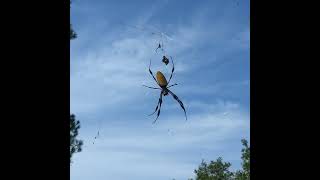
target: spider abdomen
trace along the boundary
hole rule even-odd
[[[164,87],[166,87],[168,84],[166,79],[164,75],[159,71],[158,71],[156,75],[156,76],[159,86]]]

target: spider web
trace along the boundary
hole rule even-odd
[[[155,37],[155,48],[154,46],[155,54],[158,54],[161,50],[162,54],[160,55],[168,57],[165,47],[166,47],[166,44],[173,40],[173,38],[165,32],[160,30],[158,30],[160,29],[153,26],[149,26],[133,25],[127,25],[123,23],[122,23],[125,27],[134,31],[137,32],[137,31],[145,34],[150,35]],[[158,47],[161,46],[160,48]]]

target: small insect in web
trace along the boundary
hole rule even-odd
[[[172,69],[171,74],[169,80],[170,81],[167,81],[164,75],[159,71],[157,71],[156,78],[154,76],[150,68],[151,64],[151,59],[150,61],[149,68],[149,72],[158,85],[159,87],[160,88],[154,87],[152,87],[144,85],[145,87],[153,89],[157,89],[161,90],[159,100],[155,110],[152,114],[148,115],[150,116],[157,112],[157,116],[155,120],[154,119],[153,124],[156,122],[160,114],[161,107],[162,103],[162,97],[167,95],[170,94],[172,95],[175,100],[179,103],[184,112],[186,120],[187,120],[187,117],[185,108],[182,102],[173,92],[169,90],[169,86],[170,87],[177,85],[178,84],[169,85],[169,84],[174,72],[174,64],[172,59],[171,59],[173,67],[172,65]]]
[[[155,51],[156,51],[157,54],[157,50],[160,49],[163,51],[163,49],[160,43],[159,42],[158,46]]]
[[[169,62],[169,59],[165,56],[163,56],[162,62],[166,64],[166,66]]]
[[[158,53],[158,49],[161,49],[163,57],[162,58],[162,62],[166,65],[168,65],[169,61],[169,60],[166,56],[166,52],[164,48],[163,39],[162,38],[163,38],[161,34],[161,38],[161,39],[159,43],[158,42],[158,46],[155,51],[157,52],[155,53]]]
[[[169,63],[169,59],[166,57],[165,52],[163,48],[163,44],[162,46],[159,42],[157,49],[156,48],[156,52],[157,54],[157,50],[160,48],[161,49],[163,53],[162,62],[166,65],[170,64]]]
[[[155,51],[156,54],[158,54],[160,49],[160,51],[162,55],[163,56],[162,61],[165,65],[168,65],[169,64],[169,60],[166,56],[166,51],[164,47],[164,44],[169,41],[172,41],[173,39],[172,37],[154,27],[145,27],[139,26],[125,25],[127,26],[143,32],[149,32],[152,34],[150,35],[156,36],[156,40],[157,44]]]

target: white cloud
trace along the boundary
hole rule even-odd
[[[163,68],[160,63],[160,56],[157,57],[159,60],[155,59],[154,50],[155,45],[152,36],[139,35],[134,37],[127,37],[111,41],[112,42],[98,48],[90,49],[86,53],[82,53],[82,59],[78,61],[72,60],[71,79],[71,106],[73,111],[89,111],[98,106],[104,106],[113,105],[121,101],[130,100],[141,95],[141,84],[155,85],[147,70],[150,58],[152,61],[152,68],[154,72],[159,69],[169,74],[171,67]],[[197,68],[193,62],[186,62],[186,58],[182,58],[186,55],[178,56],[174,55],[184,53],[198,42],[203,41],[203,35],[200,35],[204,28],[201,26],[179,28],[173,36],[174,41],[172,41],[168,48],[172,50],[175,62],[176,76],[181,79],[182,75],[193,69]],[[215,85],[210,85],[205,88],[195,84],[189,84],[188,87],[180,91],[205,92],[221,90]],[[246,30],[242,36],[247,37]],[[130,93],[127,93],[129,89]]]
[[[222,92],[231,87],[248,85],[249,81],[237,82],[228,82],[213,84],[199,84],[202,79],[191,83],[184,83],[190,78],[194,78],[190,72],[200,71],[201,66],[210,64],[212,62],[223,61],[223,57],[231,53],[248,47],[249,37],[249,30],[244,30],[238,33],[234,33],[233,26],[221,20],[212,20],[209,26],[203,19],[206,13],[199,10],[189,25],[181,25],[173,27],[170,33],[171,40],[167,45],[168,53],[174,57],[176,73],[172,82],[182,83],[173,90],[183,101],[186,106],[188,115],[188,121],[184,121],[184,114],[178,103],[170,97],[165,99],[160,117],[155,125],[150,124],[155,116],[149,117],[144,116],[155,108],[159,94],[157,90],[144,89],[141,85],[155,85],[147,69],[151,57],[153,71],[160,69],[165,72],[169,72],[172,67],[163,68],[158,55],[154,56],[155,42],[155,36],[141,33],[133,33],[126,30],[119,31],[119,29],[97,36],[89,30],[82,30],[82,37],[74,41],[71,62],[71,111],[76,114],[108,114],[108,116],[81,119],[81,123],[86,125],[96,123],[98,118],[103,122],[100,131],[100,137],[93,146],[92,141],[97,129],[92,126],[81,126],[80,138],[86,142],[82,152],[74,156],[75,163],[71,168],[71,179],[149,179],[168,179],[177,178],[186,179],[193,176],[193,171],[198,165],[203,155],[213,157],[219,156],[226,151],[226,142],[240,136],[247,136],[249,132],[249,116],[237,102],[222,100],[214,103],[208,99],[198,99],[197,94],[205,95]],[[205,46],[207,43],[216,47],[206,60],[197,58],[200,46]],[[143,27],[157,9],[155,8],[145,13],[144,18],[133,20]],[[130,117],[126,111],[137,111],[146,113],[141,115],[136,113]],[[97,25],[93,28],[103,28]],[[200,151],[202,155],[196,155]],[[117,113],[111,111],[116,109]]]
[[[162,118],[153,126],[150,121],[131,126],[128,124],[124,126],[112,124],[105,125],[101,131],[101,136],[94,145],[87,140],[86,146],[81,154],[81,158],[75,157],[76,164],[83,167],[80,173],[75,166],[73,172],[77,170],[78,178],[82,179],[97,176],[95,179],[100,179],[99,174],[105,178],[108,177],[123,179],[137,175],[141,178],[146,178],[157,179],[174,177],[186,179],[193,176],[193,171],[199,164],[200,159],[203,155],[190,156],[194,151],[206,149],[206,152],[211,152],[211,157],[217,157],[222,155],[213,153],[225,149],[225,142],[236,135],[244,136],[248,135],[249,119],[248,115],[242,111],[240,106],[237,103],[220,101],[215,104],[201,104],[201,102],[191,103],[195,106],[201,107],[208,110],[208,113],[192,114],[186,123],[179,115],[169,116],[164,116],[167,118]],[[101,172],[109,172],[103,176]],[[123,168],[126,168],[125,175],[123,173]]]

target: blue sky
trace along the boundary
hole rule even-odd
[[[71,6],[71,22],[78,35],[77,39],[71,41],[71,111],[81,121],[80,138],[84,140],[83,151],[74,155],[71,170],[71,180],[103,180],[107,179],[120,180],[161,180],[168,179],[185,180],[194,176],[194,171],[203,159],[207,161],[214,160],[221,156],[224,160],[232,163],[232,169],[238,169],[241,165],[241,138],[249,139],[250,129],[250,20],[249,1],[235,0],[220,1],[214,0],[190,1],[175,0],[141,1],[132,1],[74,0]],[[175,73],[171,82],[180,84],[170,89],[184,102],[189,120],[185,121],[184,114],[178,103],[170,96],[164,97],[160,116],[156,124],[151,124],[156,116],[147,116],[154,110],[160,94],[159,90],[147,89],[141,85],[157,86],[148,72],[149,59],[153,60],[151,68],[154,72],[161,70],[168,78],[172,65],[165,66],[161,62],[161,55],[154,52],[160,37],[151,33],[160,31],[169,36],[163,39],[167,54],[173,57],[175,64]],[[100,136],[93,145],[94,137],[100,129]]]

